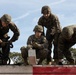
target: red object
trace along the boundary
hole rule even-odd
[[[76,75],[76,67],[74,66],[34,66],[33,69],[33,75]]]

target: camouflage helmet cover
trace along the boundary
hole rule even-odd
[[[33,31],[37,32],[35,31],[42,32],[43,32],[43,27],[40,25],[36,25],[33,30]]]
[[[51,14],[51,10],[49,6],[43,6],[41,10],[42,15],[46,10],[48,14],[49,11]]]
[[[1,21],[3,21],[7,23],[10,23],[11,21],[11,16],[7,14],[5,14],[1,17]]]
[[[62,36],[66,39],[70,39],[71,38],[73,34],[73,30],[71,28],[65,27],[64,27],[62,31]]]

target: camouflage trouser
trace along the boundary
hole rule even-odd
[[[58,38],[60,34],[58,33],[54,35],[50,35],[50,33],[47,33],[46,36],[46,38],[48,41],[49,46],[48,47],[49,53],[48,51],[47,61],[51,61],[51,55],[52,49],[51,51],[52,47],[52,43],[54,45],[53,54],[54,56],[53,57],[54,59],[58,59],[58,49],[57,51],[58,43]]]
[[[40,50],[36,50],[36,58],[38,58],[42,61],[47,57],[48,51],[47,49],[44,49]],[[22,57],[23,57],[25,61],[27,61],[28,53],[28,49],[24,48],[26,49],[22,49],[21,51]]]
[[[72,42],[66,42],[63,44],[59,44],[58,47],[58,57],[59,59],[63,59],[63,56],[65,56],[67,60],[71,63],[74,63],[74,60],[70,50],[70,48],[76,43]]]
[[[0,44],[0,46],[2,49],[3,59],[7,61],[9,56],[10,51],[10,47],[6,44],[6,45],[2,47]]]
[[[1,43],[0,46],[2,49],[3,59],[7,61],[9,56],[10,50],[10,45],[11,44],[7,43],[3,45]],[[3,35],[6,36],[1,39],[3,42],[8,42],[8,40],[10,37],[9,38],[8,34]],[[7,37],[7,38],[6,39],[6,37]]]
[[[53,58],[55,60],[59,59],[58,58],[58,41],[60,33],[56,33],[58,34],[55,34],[54,40],[53,45],[54,43],[53,55],[54,53]]]

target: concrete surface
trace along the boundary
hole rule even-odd
[[[13,66],[9,65],[3,65],[5,66],[0,66],[0,75],[32,75],[33,71],[32,73],[33,69],[32,71],[32,66],[23,66],[11,65]]]
[[[60,75],[59,74],[61,75],[63,72],[64,74],[65,75],[66,71],[68,74],[66,75],[71,75],[69,74],[73,75],[71,74],[76,75],[76,65],[66,65],[62,66],[56,65],[37,65],[29,66],[19,65],[21,66],[17,65],[0,65],[0,75],[45,75],[43,74],[48,75],[53,75],[51,74],[56,75]],[[54,73],[55,73],[56,74],[54,74]]]

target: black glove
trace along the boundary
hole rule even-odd
[[[11,42],[10,40],[6,43],[9,44],[10,48],[13,48],[12,40]]]

